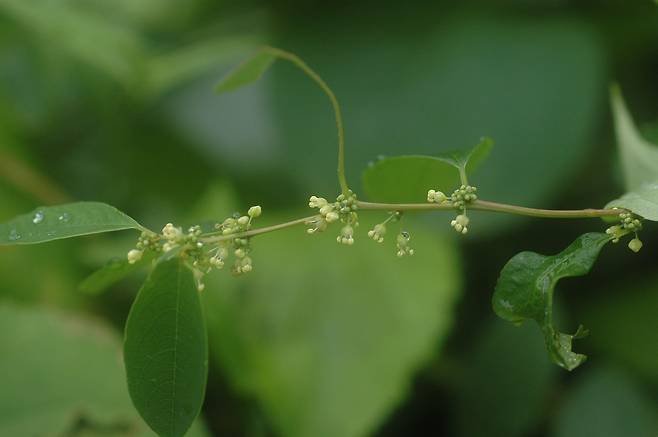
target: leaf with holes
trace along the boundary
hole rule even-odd
[[[6,223],[0,223],[0,245],[34,244],[72,237],[129,229],[144,230],[146,229],[130,217],[112,206],[98,202],[78,202],[56,206],[36,208],[33,212],[18,216]]]
[[[602,233],[588,233],[579,237],[566,249],[554,256],[546,256],[531,252],[522,252],[514,256],[504,267],[497,282],[492,301],[493,309],[499,317],[514,323],[520,323],[529,319],[535,320],[542,330],[550,357],[558,365],[571,371],[585,361],[586,356],[572,352],[572,340],[584,337],[588,333],[581,326],[573,336],[555,331],[552,319],[552,308],[554,288],[560,278],[580,276],[587,274],[597,258],[603,246],[610,241],[610,236]]]
[[[206,330],[198,294],[192,272],[177,258],[159,262],[140,291],[131,309],[126,326],[124,352],[129,392],[135,407],[146,422],[159,436],[172,437],[183,436],[199,413],[203,402],[207,377],[208,355]]]

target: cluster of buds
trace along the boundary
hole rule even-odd
[[[230,235],[248,231],[251,228],[252,220],[260,216],[262,212],[262,207],[258,206],[253,206],[248,210],[247,215],[241,215],[237,213],[232,217],[227,218],[221,223],[216,224],[215,228],[223,234],[221,235]]]
[[[340,234],[337,238],[337,242],[351,246],[354,242],[354,227],[358,226],[357,199],[355,194],[350,191],[345,195],[340,193],[335,202],[329,202],[324,198],[315,196],[311,196],[309,200],[309,207],[319,209],[319,216],[307,221],[306,224],[310,226],[307,230],[307,233],[312,234],[326,230],[328,224],[339,221],[345,224],[341,230]]]
[[[468,231],[468,225],[470,221],[468,217],[464,214],[459,214],[455,219],[451,221],[451,225],[457,233],[466,234]]]
[[[459,210],[465,210],[465,207],[470,203],[478,199],[476,193],[478,189],[474,186],[466,185],[462,185],[457,189],[451,195],[450,199],[455,207]]]
[[[216,268],[222,268],[232,249],[235,260],[232,269],[233,275],[239,275],[250,272],[253,268],[252,259],[248,255],[251,249],[249,238],[241,238],[236,235],[236,238],[231,239],[229,242],[219,246],[214,250],[212,258],[209,260],[212,266]],[[224,236],[228,236],[245,232],[250,230],[253,220],[262,214],[262,208],[257,205],[250,207],[246,215],[242,215],[236,214],[232,217],[226,219],[220,224],[216,224],[215,228],[219,230]]]
[[[430,203],[437,203],[441,204],[450,200],[443,192],[432,189],[428,191],[427,196],[427,201]]]
[[[410,256],[414,254],[414,249],[409,247],[410,233],[403,231],[398,234],[396,239],[397,245],[397,256],[402,257],[406,255],[410,255]]]
[[[638,217],[629,212],[623,212],[619,214],[620,224],[612,226],[606,229],[606,234],[611,235],[613,243],[618,243],[622,237],[630,233],[635,233],[635,237],[628,244],[629,249],[636,253],[640,251],[643,245],[642,241],[638,237],[636,233],[642,229],[642,223]]]
[[[162,250],[162,247],[159,243],[160,239],[159,235],[149,231],[143,231],[137,241],[135,248],[129,251],[127,255],[127,259],[130,264],[134,264],[141,260],[145,252],[149,251],[153,251],[158,252]]]

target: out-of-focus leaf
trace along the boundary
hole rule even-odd
[[[363,173],[362,179],[364,188],[370,200],[382,202],[424,202],[427,197],[427,192],[430,188],[447,190],[459,184],[459,176],[452,166],[435,157],[425,156],[399,156],[397,157],[385,158],[369,166]]]
[[[632,279],[626,277],[597,293],[596,299],[589,299],[586,304],[576,310],[594,333],[589,341],[599,353],[609,355],[612,361],[626,369],[633,369],[635,373],[658,386],[658,318],[656,314],[658,307],[658,278]]]
[[[415,227],[409,228],[415,255],[409,259],[395,257],[395,225],[390,225],[386,241],[380,245],[366,238],[369,221],[364,217],[356,243],[349,248],[336,244],[334,231],[308,237],[302,228],[269,234],[256,242],[254,271],[238,279],[222,274],[206,277],[208,283],[204,293],[211,330],[211,343],[223,369],[237,388],[258,401],[278,432],[285,436],[352,437],[367,435],[405,397],[413,374],[440,345],[452,323],[455,300],[460,291],[457,253],[449,241]]]
[[[145,230],[142,226],[133,219],[117,209],[107,204],[96,202],[78,202],[48,207],[39,207],[30,213],[18,216],[5,223],[0,223],[0,245],[34,244],[72,237],[130,229]]]
[[[267,50],[261,50],[252,57],[244,62],[226,75],[217,85],[215,89],[217,93],[221,93],[235,90],[243,86],[248,85],[260,79],[262,76],[277,58],[276,54]]]
[[[610,208],[614,207],[627,209],[640,216],[648,220],[654,221],[658,221],[658,182],[643,184],[641,187],[624,195],[620,198],[610,202],[605,207]]]
[[[566,396],[565,401],[555,419],[552,437],[579,437],[586,436],[609,437],[640,436],[650,437],[658,434],[656,409],[656,405],[625,375],[613,370],[598,370],[588,374],[584,374],[577,384]]]
[[[488,139],[484,140],[469,152],[453,152],[442,154],[436,157],[428,156],[402,156],[381,159],[369,166],[363,173],[362,177],[364,189],[371,200],[385,202],[400,202],[425,201],[429,189],[449,190],[460,184],[460,172],[463,171],[467,174],[471,174],[490,152],[493,142]]]
[[[73,315],[38,309],[19,308],[0,304],[0,345],[4,356],[0,363],[0,383],[3,395],[0,399],[0,436],[60,436],[64,435],[117,436],[132,435],[142,437],[150,437],[154,435],[137,415],[130,401],[125,382],[125,374],[121,361],[119,337],[113,331],[98,322],[79,318]],[[200,420],[196,422],[188,436],[202,437],[208,435]],[[86,431],[71,432],[80,428],[82,422]],[[100,428],[104,432],[94,432]],[[113,434],[107,430],[117,430]]]
[[[245,52],[254,48],[258,42],[257,38],[253,36],[223,36],[215,39],[202,40],[190,45],[148,59],[146,67],[149,73],[149,86],[152,93],[158,93],[169,89],[183,82],[196,77],[212,68],[217,68],[232,62]]]
[[[143,71],[142,63],[146,53],[139,35],[129,29],[112,23],[100,15],[60,2],[56,3],[44,1],[3,0],[0,4],[0,10],[6,12],[48,43],[51,48],[60,49],[79,60],[97,68],[123,84],[131,86],[139,82]]]
[[[80,419],[107,425],[113,424],[134,427],[139,421],[130,403],[120,359],[120,345],[118,337],[101,324],[42,310],[20,308],[2,305],[0,309],[0,345],[4,355],[0,363],[0,382],[3,394],[0,398],[0,435],[13,436],[44,435],[62,435]]]
[[[158,263],[139,293],[131,309],[126,325],[124,352],[129,392],[135,406],[148,425],[161,436],[178,437],[185,434],[200,411],[204,398],[206,383],[208,359],[206,331],[202,310],[193,274],[178,257]]]
[[[648,183],[652,183],[658,180],[658,146],[650,143],[641,136],[625,104],[621,91],[618,86],[612,86],[610,94],[618,146],[620,154],[626,189],[630,191],[635,190]]]
[[[487,323],[482,330],[482,335],[475,345],[473,351],[463,358],[464,367],[457,395],[459,435],[470,437],[511,437],[525,435],[535,426],[541,415],[555,378],[555,368],[547,358],[541,340],[541,335],[529,325],[515,327],[498,319],[493,319],[491,323]]]
[[[111,286],[125,277],[138,270],[150,264],[155,258],[155,253],[151,251],[147,251],[140,260],[132,264],[128,262],[127,257],[119,258],[114,258],[107,262],[104,266],[87,277],[79,286],[80,291],[90,294],[98,294],[104,291]]]
[[[520,323],[529,319],[535,320],[544,334],[546,346],[553,361],[567,370],[572,370],[577,367],[586,359],[585,355],[572,352],[572,340],[584,337],[587,333],[581,326],[573,336],[556,331],[553,325],[552,312],[554,287],[561,278],[586,275],[596,260],[603,246],[610,241],[610,236],[602,233],[588,233],[579,237],[568,247],[557,255],[546,256],[531,252],[522,252],[514,256],[504,267],[498,280],[492,300],[493,308],[498,316],[513,323]]]

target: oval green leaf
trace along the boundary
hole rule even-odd
[[[585,361],[586,356],[572,352],[571,348],[572,340],[583,337],[588,333],[580,326],[575,334],[571,335],[558,332],[554,328],[552,318],[552,307],[554,288],[560,278],[582,276],[588,273],[598,256],[603,246],[611,240],[609,235],[601,233],[589,233],[581,236],[559,254],[552,256],[546,256],[531,252],[522,252],[514,256],[504,267],[498,280],[492,300],[493,309],[498,316],[513,323],[520,323],[529,319],[535,320],[544,334],[546,345],[552,360],[560,366],[571,371]]]
[[[206,329],[199,298],[192,272],[177,257],[160,263],[155,268],[140,291],[131,309],[126,325],[124,355],[129,392],[135,407],[145,421],[158,435],[166,437],[179,437],[184,435],[200,411],[204,398],[207,374],[208,357]]]
[[[370,200],[384,202],[425,202],[428,189],[436,189],[444,191],[449,191],[460,184],[460,173],[472,174],[489,154],[493,145],[492,139],[483,138],[479,144],[469,151],[457,151],[441,154],[435,157],[418,155],[402,156],[382,159],[367,168],[362,175],[364,189]]]
[[[612,86],[611,91],[611,103],[618,146],[626,189],[631,190],[637,189],[644,184],[658,180],[658,147],[644,139],[640,134],[625,104],[621,91],[618,86]]]
[[[112,206],[97,202],[78,202],[55,206],[38,208],[30,213],[18,216],[6,223],[0,223],[0,245],[35,244],[61,239],[85,235],[129,229],[145,230],[138,222]]]
[[[628,193],[620,198],[610,202],[605,208],[617,207],[626,209],[648,220],[654,221],[658,221],[658,182],[642,185],[639,189]]]
[[[250,84],[259,80],[277,58],[276,54],[266,49],[263,49],[228,73],[216,86],[215,91],[219,93],[229,92]]]

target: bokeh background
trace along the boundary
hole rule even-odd
[[[300,216],[310,193],[330,197],[336,193],[334,116],[323,94],[295,68],[280,62],[256,85],[218,97],[212,87],[225,72],[264,43],[296,52],[324,77],[342,102],[346,124],[348,178],[358,190],[362,170],[379,157],[471,147],[485,134],[497,141],[493,154],[473,178],[485,199],[548,208],[600,207],[623,192],[608,101],[608,85],[617,80],[639,125],[649,139],[658,140],[658,6],[650,0],[484,0],[423,2],[143,0],[1,0],[0,5],[0,222],[39,206],[73,200],[96,200],[111,203],[155,230],[170,221],[184,225],[221,218],[258,202],[264,208],[263,224]],[[607,247],[590,276],[562,281],[556,293],[560,329],[571,333],[582,322],[592,333],[574,347],[591,358],[571,374],[550,363],[535,325],[516,327],[496,319],[489,304],[498,273],[507,260],[521,249],[555,254],[582,232],[605,229],[600,220],[552,221],[483,214],[475,216],[467,239],[452,236],[446,213],[405,219],[417,255],[397,260],[392,240],[378,246],[364,236],[369,225],[385,218],[374,213],[365,218],[355,247],[336,247],[334,231],[313,239],[294,228],[254,240],[254,274],[234,280],[228,272],[215,273],[204,293],[211,340],[211,370],[203,416],[190,435],[311,437],[414,436],[655,437],[658,433],[658,227],[646,226],[643,252],[634,256],[622,245]],[[128,232],[32,247],[0,248],[0,436],[140,436],[149,434],[129,403],[119,351],[123,324],[145,271],[96,296],[79,292],[78,283],[110,258],[124,256],[137,236]]]

